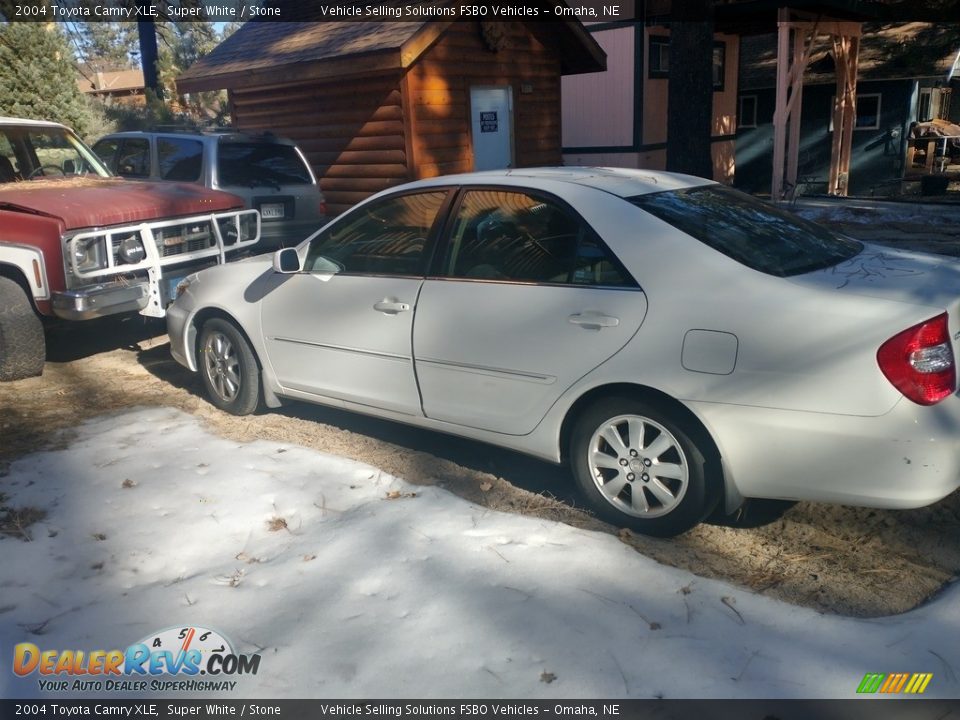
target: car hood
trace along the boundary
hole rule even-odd
[[[115,178],[85,178],[76,178],[39,180],[0,185],[0,209],[32,213],[56,218],[62,221],[66,229],[100,227],[167,218],[201,214],[243,207],[243,200],[231,194],[207,189],[200,186],[180,183],[136,182]]]
[[[790,278],[792,282],[805,286],[900,302],[945,308],[952,307],[960,297],[960,261],[952,257],[901,250],[865,243],[863,251],[850,259],[830,268]]]

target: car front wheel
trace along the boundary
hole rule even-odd
[[[650,535],[668,537],[683,533],[701,522],[714,508],[719,497],[719,486],[707,464],[705,442],[694,440],[698,435],[679,415],[642,401],[627,399],[609,399],[597,403],[587,410],[577,422],[571,437],[570,457],[573,474],[580,491],[600,516],[612,523]]]
[[[200,372],[205,389],[212,404],[225,411],[238,416],[247,415],[255,411],[260,400],[260,373],[254,353],[247,340],[231,322],[215,317],[203,324],[199,339],[199,358]]]

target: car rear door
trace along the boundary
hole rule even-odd
[[[464,189],[454,209],[445,245],[432,274],[425,280],[418,303],[413,336],[415,365],[426,416],[433,419],[515,435],[530,433],[558,397],[573,383],[621,349],[639,329],[648,307],[644,293],[594,232],[573,209],[555,197],[518,189],[476,187]]]
[[[412,362],[411,341],[414,310],[425,273],[437,219],[449,193],[446,189],[396,194],[359,206],[311,240],[301,273],[295,274],[261,300],[262,328],[269,361],[284,388],[413,415],[422,415]]]

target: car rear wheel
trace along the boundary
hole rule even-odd
[[[247,415],[255,411],[259,404],[260,396],[260,371],[250,344],[233,324],[223,319],[215,318],[204,323],[199,337],[199,357],[200,373],[210,401],[218,408],[238,416]]]
[[[650,403],[629,399],[608,399],[593,405],[578,419],[571,437],[570,456],[573,474],[580,491],[600,516],[612,523],[650,535],[668,537],[683,533],[701,522],[714,508],[719,497],[719,486],[708,467],[706,441],[693,439],[700,435],[676,414]]]

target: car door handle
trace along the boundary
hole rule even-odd
[[[396,314],[408,311],[412,308],[408,303],[406,303],[384,299],[374,304],[373,309],[386,314]]]
[[[568,321],[572,324],[592,329],[598,329],[606,327],[614,327],[618,326],[620,322],[619,318],[594,312],[585,312],[568,316]]]

